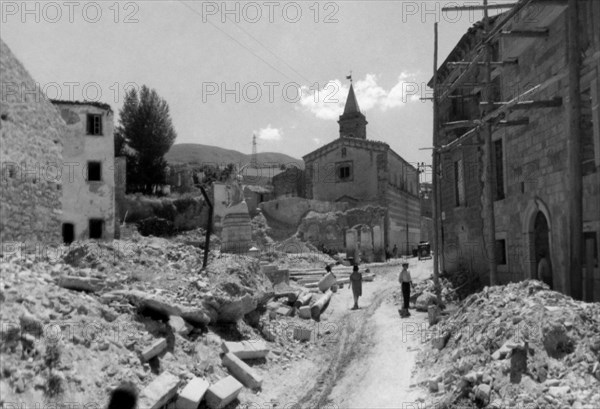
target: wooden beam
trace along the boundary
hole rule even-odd
[[[529,124],[529,120],[528,116],[523,118],[519,118],[514,120],[501,120],[496,123],[497,126],[507,127],[510,126],[520,126],[527,125]]]
[[[443,124],[442,125],[445,131],[449,130],[465,128],[474,127],[479,125],[479,121],[467,120],[463,120],[459,121],[447,122]]]
[[[562,102],[563,102],[561,97],[557,97],[551,100],[525,101],[519,102],[514,104],[510,107],[509,111],[530,109],[537,108],[553,108],[562,106]],[[496,102],[492,103],[484,102],[480,102],[480,105],[492,105],[493,109],[498,109],[507,106],[510,102]]]
[[[542,28],[538,29],[520,30],[501,31],[499,36],[506,37],[529,38],[533,38],[548,37],[550,31],[546,28]]]

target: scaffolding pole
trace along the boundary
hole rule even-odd
[[[440,238],[440,233],[439,231],[441,223],[440,216],[440,203],[438,194],[439,188],[439,157],[438,146],[439,142],[438,137],[439,127],[438,123],[439,119],[438,93],[437,84],[438,56],[438,22],[434,23],[434,60],[433,67],[434,71],[433,84],[433,146],[434,144],[432,163],[433,171],[432,180],[433,209],[434,232],[434,243],[435,245],[433,255],[434,281],[434,287],[438,305],[441,305],[441,288],[439,280],[440,258],[443,248]]]

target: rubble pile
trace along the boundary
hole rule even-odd
[[[411,301],[416,303],[417,310],[427,311],[428,306],[436,303],[436,298],[435,287],[433,278],[429,278],[429,279],[421,281],[415,284],[415,290],[411,297]],[[457,303],[459,300],[457,293],[452,284],[448,279],[440,277],[439,281],[441,289],[441,300],[444,306],[445,305]]]
[[[485,287],[483,291],[467,297],[456,311],[424,332],[425,338],[432,342],[420,355],[420,365],[429,390],[437,395],[445,406],[498,408],[526,406],[540,408],[600,408],[600,304],[580,302],[550,289],[541,282],[530,280],[504,286]]]

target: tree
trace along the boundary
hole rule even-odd
[[[120,118],[116,133],[116,137],[127,145],[133,151],[128,155],[127,170],[127,192],[143,192],[151,195],[154,186],[165,184],[167,163],[164,157],[173,144],[176,138],[176,133],[173,127],[167,102],[158,95],[154,89],[150,89],[144,85],[138,93],[134,88],[126,93],[123,107],[120,112]]]

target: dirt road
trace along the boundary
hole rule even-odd
[[[416,388],[410,388],[411,374],[421,341],[414,330],[414,326],[426,321],[426,313],[420,313],[412,310],[412,317],[404,321],[399,318],[398,311],[401,301],[401,297],[397,279],[400,266],[380,267],[371,270],[376,273],[376,281],[363,284],[363,296],[359,302],[361,309],[357,311],[350,310],[353,302],[351,291],[346,287],[336,294],[323,319],[337,329],[336,341],[322,358],[319,374],[314,379],[313,386],[307,389],[297,400],[299,407],[324,408],[395,408],[410,407],[409,403],[420,402],[423,392]],[[420,262],[413,260],[410,267],[414,280],[418,281],[431,275],[431,261]]]

